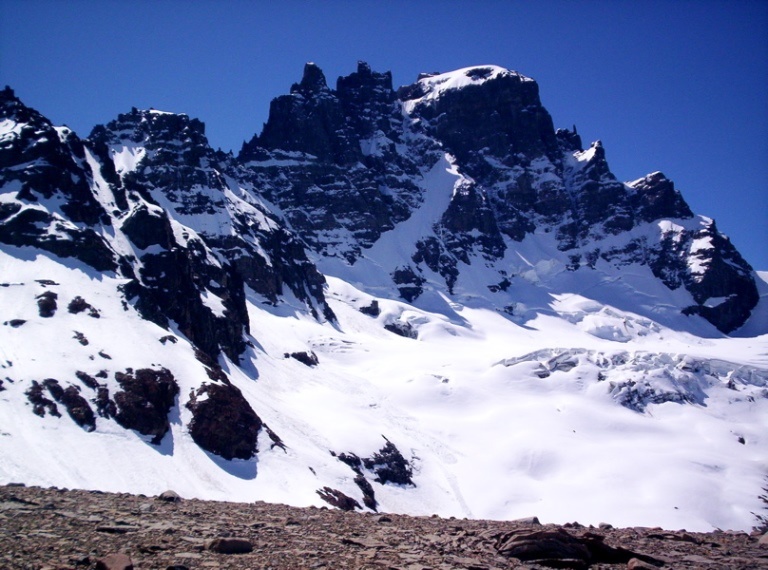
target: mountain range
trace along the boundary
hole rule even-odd
[[[332,505],[338,508],[502,519],[536,515],[543,519],[706,530],[764,525],[768,468],[768,285],[709,218],[694,214],[672,181],[658,171],[626,183],[613,176],[600,140],[584,147],[576,128],[556,130],[532,79],[493,65],[420,75],[414,84],[394,89],[391,76],[362,63],[332,89],[318,66],[309,62],[289,93],[273,99],[265,126],[235,154],[210,148],[202,121],[180,114],[135,108],[82,137],[25,105],[8,86],[0,97],[0,481],[155,494],[171,488],[187,497]]]

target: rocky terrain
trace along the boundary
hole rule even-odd
[[[0,566],[7,569],[163,569],[230,568],[253,569],[389,569],[393,570],[539,568],[647,569],[656,568],[730,570],[768,568],[768,534],[720,531],[707,534],[646,528],[585,527],[575,522],[561,526],[542,524],[535,518],[513,521],[494,521],[347,512],[325,508],[298,508],[266,503],[229,503],[183,499],[171,490],[157,497],[10,485],[0,488]]]

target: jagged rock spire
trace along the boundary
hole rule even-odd
[[[299,93],[307,95],[319,93],[325,91],[329,91],[324,73],[314,62],[309,62],[305,64],[302,80],[298,84],[294,84],[291,88],[291,93]]]

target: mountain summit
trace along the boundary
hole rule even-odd
[[[615,179],[599,140],[585,149],[577,130],[555,129],[533,79],[491,64],[420,76],[414,84],[394,89],[391,76],[362,63],[331,88],[319,66],[309,62],[289,93],[273,99],[266,125],[235,155],[210,148],[202,121],[178,113],[133,109],[82,138],[26,106],[9,87],[0,96],[0,480],[153,493],[172,487],[186,496],[333,505],[340,508],[503,518],[535,514],[550,519],[703,528],[746,528],[765,517],[760,495],[764,475],[767,367],[764,283],[710,219],[694,215],[671,180],[658,171],[628,183]],[[716,504],[703,508],[699,495],[714,487],[723,490]],[[626,493],[625,485],[649,490],[644,494]]]

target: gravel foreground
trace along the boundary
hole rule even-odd
[[[768,569],[768,534],[735,532],[694,533],[646,528],[585,527],[576,523],[560,526],[539,524],[534,518],[518,521],[488,521],[347,512],[326,508],[299,508],[267,503],[230,503],[180,498],[171,491],[159,497],[9,485],[0,487],[0,569],[140,570],[149,569],[176,570],[207,568],[262,569],[319,569],[466,570],[566,568],[581,569],[674,569],[739,570]]]

